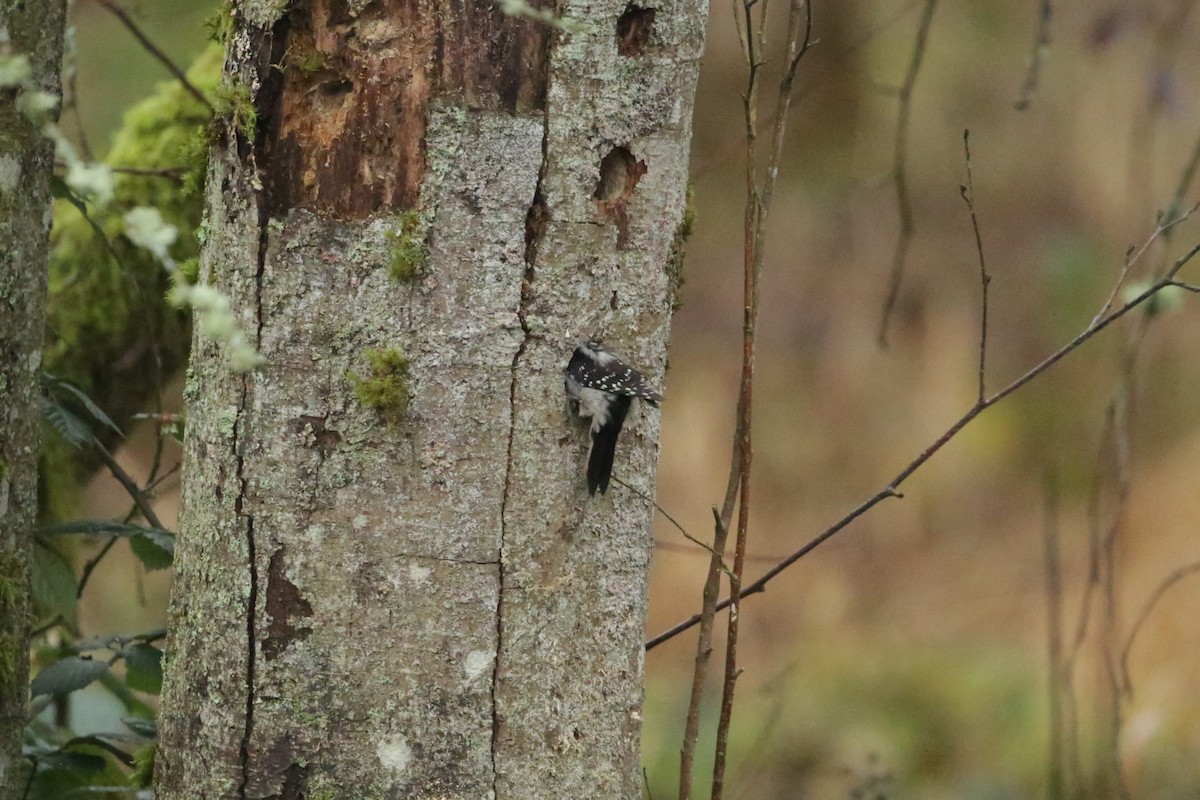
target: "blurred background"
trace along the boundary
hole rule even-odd
[[[739,695],[733,726],[728,798],[1023,798],[1047,795],[1051,784],[1051,705],[1069,714],[1068,754],[1056,762],[1090,797],[1195,798],[1200,792],[1200,575],[1166,587],[1122,662],[1134,624],[1166,578],[1200,560],[1200,358],[1200,313],[1187,298],[1148,320],[1125,319],[974,422],[903,486],[904,498],[885,501],[790,569],[743,606]],[[885,348],[879,344],[881,313],[900,226],[893,177],[900,86],[909,67],[925,0],[844,0],[814,3],[816,45],[802,63],[767,241],[755,406],[754,501],[747,573],[751,580],[883,487],[976,401],[981,283],[970,217],[958,189],[966,180],[962,131],[970,129],[975,204],[991,282],[987,386],[997,391],[1082,331],[1113,290],[1130,245],[1145,243],[1176,192],[1200,137],[1200,19],[1195,0],[1057,1],[1035,89],[1023,95],[1039,29],[1039,3],[1028,0],[943,0],[936,6],[911,100],[905,167],[915,226]],[[657,500],[696,537],[711,536],[711,506],[724,498],[740,360],[744,69],[730,5],[713,7],[696,109],[692,163],[696,226],[687,247],[682,306],[674,319]],[[75,0],[74,15],[80,135],[102,156],[126,108],[169,77],[112,16],[90,0]],[[649,652],[643,753],[652,797],[672,797],[696,638],[689,632]],[[100,563],[79,612],[84,635],[140,630],[162,624],[170,576],[140,573],[139,592],[111,591],[141,568],[125,553]],[[647,634],[656,634],[697,610],[708,556],[658,519]],[[193,0],[132,0],[124,4],[151,38],[179,64],[188,64],[208,42],[202,23],[216,3]],[[1047,533],[1060,548],[1062,639],[1073,662],[1074,690],[1050,687]],[[1135,284],[1200,240],[1200,222],[1187,222],[1146,250],[1129,281]],[[128,503],[115,485],[99,477],[88,490],[86,516],[117,515]],[[98,689],[75,705],[80,732],[108,718]],[[148,429],[119,454],[130,471],[146,470]],[[1109,542],[1110,577],[1089,586],[1096,540]],[[776,57],[762,86],[764,123],[771,120]],[[701,739],[699,775],[709,771],[712,737]],[[783,16],[771,17],[769,44],[780,45]],[[172,495],[161,500],[164,524],[174,524]]]

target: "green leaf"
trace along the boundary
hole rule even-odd
[[[63,659],[41,670],[34,678],[31,684],[31,691],[33,696],[45,694],[64,695],[87,686],[96,680],[109,669],[106,662],[83,657],[72,656]]]
[[[79,448],[84,444],[93,442],[93,436],[89,427],[63,406],[50,399],[42,397],[42,409],[43,417],[59,435],[62,439],[74,447]]]
[[[157,737],[158,731],[156,721],[151,719],[146,719],[135,717],[125,717],[120,720],[125,726],[135,733],[146,738],[153,739]]]
[[[68,621],[74,618],[77,591],[78,587],[73,567],[65,556],[36,536],[33,555],[31,593],[39,615],[48,616],[58,614]]]
[[[161,529],[145,529],[130,537],[130,546],[134,553],[146,568],[151,571],[166,568],[172,566],[175,540],[174,534]]]
[[[122,651],[127,668],[125,681],[127,686],[132,689],[157,694],[161,692],[162,682],[162,651],[152,645],[145,643],[138,643]]]
[[[39,528],[38,533],[49,536],[69,534],[108,535],[130,538],[131,549],[148,570],[162,569],[172,565],[174,551],[175,533],[164,529],[117,522],[109,520],[78,520]]]
[[[119,644],[117,638],[113,636],[104,636],[102,637],[94,637],[87,639],[78,641],[71,645],[70,650],[77,654],[90,651],[103,650],[113,650],[120,649],[114,644]]]
[[[80,401],[92,418],[110,429],[124,439],[124,434],[108,415],[101,409],[80,389],[68,382],[46,374],[46,378],[50,381],[50,386],[54,389],[63,389]]]
[[[40,757],[39,764],[50,770],[60,770],[76,772],[89,772],[93,773],[103,771],[107,765],[106,759],[99,755],[63,749]]]
[[[63,749],[75,752],[91,753],[94,749],[107,754],[126,766],[133,767],[132,756],[116,744],[107,740],[109,737],[118,741],[130,738],[127,734],[99,734],[95,735],[76,736],[68,741],[63,745]]]

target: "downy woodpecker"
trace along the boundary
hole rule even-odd
[[[572,412],[577,416],[591,419],[592,443],[588,461],[587,479],[589,494],[605,493],[609,485],[617,439],[627,415],[640,398],[656,406],[663,399],[662,394],[653,388],[639,371],[627,365],[617,353],[595,341],[587,341],[576,348],[565,370],[565,386]]]

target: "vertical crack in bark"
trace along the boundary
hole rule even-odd
[[[256,616],[258,580],[253,516],[246,513],[244,502],[248,493],[248,483],[244,468],[244,452],[243,429],[248,411],[250,389],[248,376],[243,376],[239,405],[232,432],[232,445],[236,466],[236,476],[238,483],[238,493],[234,503],[236,518],[245,520],[245,532],[249,573],[249,586],[246,613],[246,625],[247,647],[245,675],[245,701],[243,734],[239,752],[240,768],[237,791],[238,798],[245,800],[249,771],[249,751],[253,725],[255,670]]]
[[[264,79],[254,100],[259,116],[268,124],[259,126],[253,141],[248,143],[249,157],[243,159],[243,169],[250,171],[254,179],[245,189],[244,197],[251,198],[256,203],[258,243],[253,290],[254,314],[254,343],[256,351],[262,351],[264,320],[263,287],[269,245],[270,221],[277,212],[271,192],[263,188],[262,173],[271,169],[270,154],[266,145],[272,134],[266,130],[279,118],[278,104],[282,75],[278,67],[286,47],[290,26],[289,16],[283,13],[270,29],[256,32],[260,54],[271,56],[256,70]],[[238,516],[245,518],[249,584],[246,617],[247,650],[244,725],[240,754],[239,799],[245,800],[251,776],[250,752],[253,733],[256,698],[257,638],[257,608],[260,578],[258,569],[254,514],[242,510],[249,493],[249,482],[244,470],[245,443],[241,440],[242,428],[250,412],[253,387],[250,372],[242,377],[242,391],[233,433],[239,492],[234,506]]]
[[[517,389],[520,364],[532,335],[527,318],[527,310],[531,300],[538,246],[545,227],[547,211],[541,188],[546,169],[546,153],[549,121],[547,112],[543,125],[542,158],[534,195],[526,215],[525,236],[524,271],[522,277],[517,313],[523,336],[511,364],[510,403],[510,425],[507,447],[507,462],[501,509],[501,536],[498,569],[499,588],[496,616],[496,656],[493,669],[491,694],[492,708],[492,732],[491,753],[493,777],[493,800],[499,800],[498,785],[497,753],[502,720],[498,709],[497,698],[503,640],[505,562],[504,553],[507,531],[507,516],[509,494],[512,487],[514,452],[517,418]]]
[[[244,445],[240,437],[241,427],[249,412],[252,390],[250,372],[242,377],[242,391],[233,433],[239,492],[235,505],[237,515],[246,519],[247,554],[249,570],[249,590],[247,616],[246,706],[244,730],[240,753],[240,774],[238,796],[241,800],[247,798],[246,789],[250,776],[250,746],[253,733],[256,690],[257,621],[256,617],[259,582],[256,541],[253,514],[243,512],[243,503],[248,494],[248,480],[244,472]],[[254,287],[255,325],[255,349],[261,353],[264,324],[263,295],[264,276],[269,243],[270,219],[266,213],[264,198],[259,192],[258,232],[259,236]]]

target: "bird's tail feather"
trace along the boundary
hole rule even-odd
[[[598,490],[602,494],[606,493],[609,484],[615,456],[615,451],[618,437],[622,429],[624,420],[630,401],[629,397],[621,397],[618,401],[623,407],[616,410],[607,422],[594,432],[588,463],[587,475],[589,494],[594,496]]]

